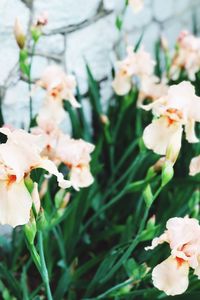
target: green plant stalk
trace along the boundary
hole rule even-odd
[[[31,56],[29,68],[28,82],[29,94],[29,117],[30,121],[29,130],[30,128],[33,117],[33,101],[31,93],[31,71],[33,62],[33,58],[35,51],[35,49],[37,42],[34,42],[33,45],[31,53]]]
[[[41,271],[41,264],[39,254],[38,254],[36,249],[34,245],[29,243],[28,239],[26,237],[26,241],[27,247],[36,266],[39,272]]]
[[[43,242],[43,235],[41,231],[38,231],[38,241],[39,251],[41,262],[41,268],[40,272],[46,287],[47,297],[48,300],[53,300],[53,299],[50,287],[49,280],[48,270],[47,269],[44,255]]]

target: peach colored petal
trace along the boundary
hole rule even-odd
[[[0,181],[0,192],[1,196],[0,203],[0,224],[8,224],[14,227],[28,223],[30,218],[30,212],[32,204],[32,199],[23,181],[18,182],[20,183],[14,182],[9,185],[9,187],[5,181]]]
[[[154,268],[152,274],[152,278],[154,286],[160,290],[164,291],[167,295],[172,295],[170,296],[178,295],[183,293],[187,290],[188,286],[189,265],[185,261],[180,264],[177,262],[178,261],[171,256],[165,260]]]
[[[193,158],[192,159],[190,163],[189,170],[189,175],[193,176],[199,173],[200,173],[200,155],[198,156],[197,156]]]

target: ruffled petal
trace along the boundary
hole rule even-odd
[[[198,259],[198,264],[194,271],[194,274],[198,276],[198,279],[200,279],[200,254],[197,259]]]
[[[53,162],[48,159],[43,159],[37,167],[40,168],[42,168],[49,172],[51,174],[56,176],[57,178],[58,183],[61,188],[65,189],[71,187],[71,182],[69,180],[65,180],[63,174],[59,172],[56,166]]]
[[[145,128],[143,135],[143,139],[145,144],[147,148],[152,150],[156,153],[161,155],[165,155],[167,150],[167,149],[169,149],[170,144],[175,151],[175,152],[179,152],[180,148],[181,139],[182,133],[182,127],[180,123],[175,122],[172,124],[169,123],[167,117],[162,117],[160,118],[155,120],[149,125]]]
[[[78,167],[72,167],[71,171],[70,172],[70,180],[73,187],[77,190],[79,190],[79,188],[82,188],[90,186],[94,181],[94,179],[90,171],[89,167],[85,166],[80,168]]]
[[[167,295],[171,295],[172,296],[181,294],[185,292],[188,287],[189,280],[188,282],[189,267],[188,263],[183,261],[179,261],[171,256],[165,260],[154,268],[152,274],[152,278],[154,286],[160,290],[164,291]]]
[[[67,99],[73,107],[75,108],[79,108],[82,106],[80,104],[76,99],[72,93],[68,93],[70,94],[66,97],[66,101]]]
[[[195,157],[191,160],[189,168],[189,175],[194,176],[199,173],[200,173],[200,155]]]
[[[145,247],[145,250],[152,250],[159,245],[165,242],[169,242],[168,239],[167,235],[168,234],[164,233],[162,235],[153,239],[152,242],[151,246]]]
[[[44,102],[44,104],[40,110],[37,118],[37,122],[40,127],[43,128],[48,126],[49,127],[55,127],[55,125],[59,125],[62,122],[66,115],[62,105],[62,101],[60,100],[58,100],[56,101],[50,98]]]
[[[128,94],[129,90],[130,92],[131,86],[131,81],[130,77],[117,75],[113,82],[112,81],[112,86],[116,94],[122,96]]]
[[[186,138],[189,143],[195,143],[199,142],[199,140],[196,135],[195,132],[195,122],[192,118],[192,120],[190,120],[186,123],[185,128]]]

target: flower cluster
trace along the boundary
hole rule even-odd
[[[187,75],[190,80],[195,80],[195,75],[200,69],[200,38],[196,37],[188,32],[189,31],[182,31],[179,36],[177,40],[177,45],[175,53],[173,59],[172,57],[172,62],[170,70],[170,77],[175,80],[179,78],[181,71],[185,70],[185,71]]]
[[[36,119],[39,126],[32,128],[32,133],[42,135],[44,142],[43,153],[56,163],[58,165],[62,162],[68,169],[72,186],[77,190],[80,188],[89,186],[93,182],[93,178],[90,172],[90,168],[89,164],[91,159],[90,153],[95,149],[93,145],[81,139],[77,140],[72,139],[68,135],[63,133],[59,127],[60,124],[65,116],[65,112],[63,106],[63,100],[69,101],[71,105],[76,108],[81,106],[74,97],[74,89],[76,85],[75,78],[70,75],[66,75],[60,67],[54,65],[47,68],[38,82],[38,84],[46,90],[46,97]]]
[[[181,149],[183,137],[190,143],[198,143],[199,140],[196,134],[196,129],[197,125],[200,121],[200,98],[195,84],[196,76],[200,69],[200,39],[183,30],[178,37],[175,53],[170,61],[171,63],[159,78],[154,75],[154,68],[155,64],[150,55],[141,48],[135,52],[133,47],[128,47],[127,51],[128,55],[125,59],[117,63],[118,68],[112,85],[114,90],[117,95],[127,95],[132,98],[131,89],[136,88],[138,92],[138,96],[137,101],[138,107],[146,111],[151,111],[153,116],[152,122],[143,130],[143,141],[146,147],[162,157],[157,163],[158,167],[169,166],[173,172],[173,166],[177,159]],[[167,230],[159,237],[154,239],[151,246],[146,248],[146,250],[153,249],[160,244],[166,242],[170,245],[171,255],[165,260],[153,269],[152,276],[154,286],[163,291],[168,295],[177,295],[183,293],[187,289],[189,282],[188,278],[189,274],[189,268],[193,269],[195,274],[200,278],[200,225],[196,219],[187,217],[183,218],[172,218],[167,223]],[[200,173],[200,154],[192,159],[189,168],[189,175],[193,176]],[[164,55],[169,55],[167,47]],[[143,100],[148,100],[147,105]]]
[[[7,128],[1,128],[0,130],[1,134],[4,134],[7,140],[5,143],[0,144],[0,163],[1,167],[0,178],[0,189],[1,193],[0,210],[0,224],[8,224],[14,227],[18,225],[22,225],[28,223],[30,216],[31,207],[34,202],[33,196],[37,195],[37,185],[31,195],[26,187],[25,181],[30,176],[30,172],[34,169],[43,168],[51,174],[56,176],[60,187],[63,188],[67,188],[71,186],[70,181],[64,179],[63,175],[58,171],[56,165],[49,159],[42,155],[43,144],[43,140],[41,135],[36,136],[28,133],[24,130],[18,129],[12,131]]]
[[[156,266],[153,270],[152,274],[153,284],[159,289],[163,291],[168,295],[175,295],[182,294],[188,288],[188,284],[189,268],[192,268],[194,270],[194,274],[200,278],[200,227],[199,223],[196,219],[187,217],[183,218],[176,218],[178,217],[169,219],[166,225],[167,230],[159,237],[155,238],[152,242],[152,246],[146,248],[146,250],[152,250],[160,244],[165,242],[169,244],[171,252],[171,255],[165,260]]]
[[[195,134],[195,122],[200,122],[200,97],[196,96],[194,88],[190,82],[184,81],[179,84],[170,86],[167,93],[152,103],[147,105],[143,105],[142,107],[147,110],[151,109],[155,117],[150,125],[145,128],[143,135],[144,142],[147,148],[152,149],[156,154],[165,155],[174,163],[179,153],[181,147],[182,133],[184,127],[187,141],[190,143],[195,143],[199,141]]]
[[[38,126],[31,129],[31,134],[22,129],[11,130],[7,128],[1,128],[0,132],[6,136],[7,142],[0,145],[0,162],[1,166],[0,183],[1,194],[0,211],[0,224],[8,224],[14,227],[28,223],[30,218],[31,207],[34,202],[33,195],[38,195],[37,185],[31,195],[26,186],[25,182],[32,170],[38,168],[43,168],[51,174],[57,176],[58,183],[61,188],[68,188],[72,185],[77,191],[80,188],[89,186],[93,182],[93,178],[90,172],[90,168],[89,164],[91,159],[90,154],[94,149],[93,145],[82,140],[75,140],[66,135],[60,130],[58,126],[62,121],[65,115],[62,102],[63,100],[67,100],[76,107],[80,106],[74,97],[73,92],[75,85],[75,79],[71,76],[67,76],[58,66],[50,66],[45,71],[41,79],[38,84],[46,89],[46,97],[43,105],[37,117]],[[67,167],[69,171],[69,180],[65,180],[62,174],[58,171],[57,167],[60,163],[64,163]]]
[[[128,94],[133,86],[137,86],[139,91],[138,106],[142,104],[143,100],[147,98],[153,101],[162,95],[167,89],[167,85],[165,79],[161,80],[157,77],[154,74],[155,61],[152,59],[150,54],[144,50],[142,46],[136,53],[133,47],[129,46],[127,49],[127,57],[123,60],[118,62],[117,65],[118,69],[114,80],[112,84],[114,90],[116,94],[120,95],[124,95]]]
[[[36,81],[36,86],[42,88],[46,91],[44,101],[36,117],[37,126],[30,128],[31,134],[21,129],[10,129],[6,127],[1,127],[0,132],[7,142],[0,144],[0,162],[1,166],[0,179],[1,200],[0,203],[0,224],[8,224],[14,227],[18,225],[26,224],[30,221],[32,213],[32,206],[39,214],[40,204],[38,186],[36,182],[33,183],[33,188],[28,187],[27,183],[31,175],[31,171],[38,168],[42,168],[51,174],[56,176],[60,188],[65,189],[71,187],[77,190],[81,188],[86,187],[93,183],[93,177],[90,171],[91,152],[95,149],[93,145],[82,140],[74,140],[68,135],[64,134],[59,127],[64,118],[66,113],[64,109],[63,100],[67,101],[75,108],[81,107],[74,96],[76,84],[74,76],[66,74],[60,66],[52,65],[46,68],[43,73],[40,80]],[[18,18],[15,23],[14,31],[17,42],[20,49],[20,67],[23,74],[30,80],[31,72],[31,66],[29,62],[28,51],[26,47],[26,38]],[[47,14],[44,13],[36,19],[31,29],[32,38],[35,46],[42,33],[42,29],[48,22]],[[63,174],[58,171],[59,164],[64,164],[67,168],[69,178],[65,180]],[[32,112],[30,116],[30,121],[32,121]],[[43,180],[44,183],[48,180]]]

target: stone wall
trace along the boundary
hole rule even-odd
[[[36,49],[36,54],[33,61],[32,73],[32,77],[35,81],[39,77],[43,69],[50,63],[55,63],[62,64],[68,72],[73,72],[77,77],[78,83],[82,94],[87,93],[87,83],[85,69],[85,60],[88,62],[96,79],[101,82],[101,92],[103,101],[107,100],[112,92],[110,85],[110,74],[113,62],[116,58],[116,49],[123,49],[119,44],[130,43],[136,43],[143,30],[144,34],[143,42],[147,50],[153,51],[154,43],[161,32],[169,39],[169,45],[173,45],[177,35],[181,29],[187,29],[192,30],[193,26],[193,15],[197,16],[197,29],[200,25],[198,16],[200,0],[146,0],[144,8],[139,14],[134,14],[132,10],[128,8],[125,14],[123,31],[119,34],[115,27],[116,16],[120,13],[125,0],[29,0],[0,0],[0,93],[5,121],[19,127],[27,126],[28,118],[28,90],[27,83],[20,78],[17,62],[18,62],[18,48],[14,39],[13,32],[13,26],[16,15],[20,18],[22,24],[26,31],[29,26],[37,15],[43,11],[47,11],[49,15],[49,22],[45,29],[44,35],[41,39]],[[34,110],[36,112],[42,100],[42,92],[38,90],[34,94]],[[87,107],[87,98],[84,105]]]

